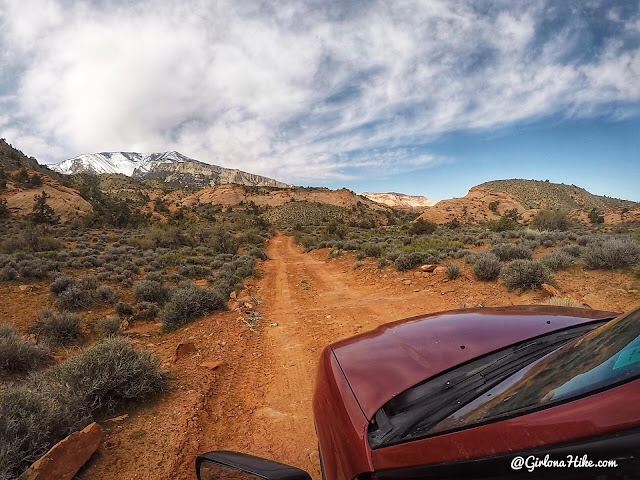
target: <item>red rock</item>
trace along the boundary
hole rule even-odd
[[[423,272],[433,272],[437,267],[437,265],[433,264],[425,264],[418,268]]]
[[[82,430],[73,433],[55,445],[42,457],[34,463],[20,476],[18,480],[71,480],[78,471],[97,449],[104,436],[104,431],[100,425],[94,422]]]
[[[200,366],[204,368],[206,368],[213,371],[216,370],[223,365],[223,361],[210,361],[208,362],[203,362]]]
[[[192,353],[196,352],[196,348],[193,342],[185,342],[177,345],[175,355],[174,362],[176,362],[180,359]]]
[[[442,273],[446,272],[446,268],[442,266],[437,266],[434,270],[433,272],[436,273]]]
[[[543,290],[550,295],[550,296],[555,297],[560,295],[560,293],[556,288],[551,285],[544,283],[541,285],[541,289]]]

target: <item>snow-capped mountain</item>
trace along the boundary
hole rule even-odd
[[[185,156],[177,151],[168,152],[143,154],[134,152],[106,152],[81,155],[50,166],[51,169],[63,174],[76,174],[80,173],[99,174],[122,174],[143,180],[147,179],[156,180],[192,187],[204,187],[228,183],[234,183],[253,186],[267,186],[285,188],[290,186],[270,178],[241,171],[204,163]]]

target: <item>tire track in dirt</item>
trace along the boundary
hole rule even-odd
[[[199,452],[218,449],[236,450],[261,456],[299,467],[309,472],[315,479],[320,478],[315,432],[311,407],[317,361],[322,348],[332,342],[398,318],[389,316],[389,303],[405,302],[412,297],[400,298],[380,290],[379,286],[358,284],[353,277],[327,262],[320,261],[300,250],[290,237],[278,235],[270,241],[267,251],[270,260],[263,264],[258,290],[262,301],[261,309],[263,318],[238,365],[233,366],[233,373],[220,380],[209,400],[208,415],[201,416]],[[425,310],[413,305],[410,314]]]

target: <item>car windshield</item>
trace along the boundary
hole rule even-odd
[[[547,406],[597,392],[632,379],[640,375],[640,309],[614,320],[598,328],[554,351],[507,378],[493,388],[444,419],[430,429],[429,434],[438,433],[454,429],[462,428],[537,408]]]

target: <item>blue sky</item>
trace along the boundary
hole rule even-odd
[[[262,174],[297,184],[350,188],[356,191],[399,191],[439,199],[464,195],[471,186],[495,178],[531,178],[577,184],[595,193],[640,200],[640,59],[640,3],[636,1],[476,1],[466,0],[396,1],[188,1],[148,0],[130,1],[0,0],[0,137],[48,164],[84,153],[107,151],[177,151],[202,161]]]

